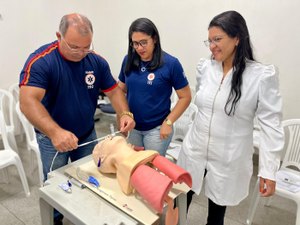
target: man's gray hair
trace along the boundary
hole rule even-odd
[[[80,14],[74,13],[75,14],[70,14],[63,16],[60,22],[59,29],[59,31],[63,37],[64,37],[66,33],[69,26],[75,26],[77,30],[80,34],[84,36],[88,34],[93,33],[93,29],[91,21],[85,16]]]

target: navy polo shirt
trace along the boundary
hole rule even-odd
[[[94,53],[90,53],[83,59],[79,62],[72,62],[65,59],[61,54],[59,50],[59,46],[57,41],[42,46],[29,56],[20,74],[20,85],[33,86],[45,89],[46,92],[42,102],[45,107],[51,116],[61,127],[74,133],[80,140],[88,136],[94,127],[94,115],[96,108],[100,89],[105,92],[117,86],[116,80],[112,77],[108,63],[100,56]]]
[[[130,110],[134,115],[136,124],[135,129],[142,131],[150,130],[162,124],[163,120],[167,117],[170,111],[172,88],[176,90],[180,89],[188,85],[188,81],[185,75],[182,67],[178,59],[164,52],[163,55],[163,65],[153,71],[145,70],[142,68],[147,65],[147,62],[141,62],[141,67],[125,75],[124,70],[127,59],[126,55],[123,61],[121,71],[119,75],[119,80],[126,84],[127,88],[127,98]]]

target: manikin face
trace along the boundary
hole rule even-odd
[[[209,47],[215,60],[219,62],[227,63],[232,64],[233,60],[236,50],[236,46],[238,45],[239,41],[237,37],[233,38],[229,37],[221,28],[217,27],[212,27],[210,28],[209,29],[208,39],[210,42]]]
[[[59,33],[57,32],[56,34],[59,41],[59,43],[60,51],[65,58],[70,61],[77,62],[81,61],[90,51],[91,53],[92,45],[92,33],[85,35],[80,34],[75,26],[70,26],[67,31],[64,37]]]
[[[140,57],[142,61],[151,61],[153,57],[153,53],[155,46],[155,40],[150,36],[144,33],[140,32],[133,32],[131,37],[132,45],[132,46]]]
[[[108,137],[104,140],[98,143],[95,147],[92,154],[93,155],[93,159],[96,165],[98,165],[100,159],[101,163],[99,168],[98,168],[101,172],[106,173],[116,173],[117,168],[116,167],[117,164],[122,161],[123,158],[129,153],[128,150],[135,151],[129,147],[125,138],[120,136],[116,136],[114,137]]]

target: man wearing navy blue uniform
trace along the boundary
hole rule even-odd
[[[59,30],[56,34],[57,40],[49,44],[42,46],[29,56],[21,72],[20,79],[20,108],[30,122],[34,125],[36,132],[43,165],[43,170],[45,179],[51,168],[55,169],[67,164],[69,158],[73,161],[85,156],[91,154],[96,142],[82,147],[78,147],[79,144],[96,139],[96,133],[94,129],[94,114],[96,109],[98,97],[101,89],[108,96],[119,118],[119,126],[121,132],[129,132],[135,125],[133,115],[129,112],[127,102],[121,90],[118,86],[116,81],[111,74],[108,62],[94,52],[92,43],[93,31],[92,25],[88,18],[82,15],[74,13],[74,14],[65,15],[61,20]]]

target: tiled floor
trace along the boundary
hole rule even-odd
[[[6,181],[2,170],[0,170],[0,225],[40,225],[41,223],[39,211],[38,196],[38,175],[36,166],[32,169],[30,161],[31,157],[29,153],[24,146],[24,141],[18,141],[19,149],[19,153],[24,165],[30,187],[31,194],[30,197],[26,197],[23,190],[22,185],[18,176],[16,169],[12,166],[8,168],[9,178],[9,183],[5,183]],[[264,206],[264,199],[261,200],[257,209],[253,223],[253,225],[294,225],[295,223],[296,204],[292,201],[276,196],[272,198],[271,207]],[[198,196],[195,195],[188,215],[188,225],[205,225],[207,210],[207,199],[202,193]],[[225,225],[240,225],[245,223],[248,210],[250,197],[248,197],[237,206],[233,207],[228,207],[225,220]],[[100,121],[96,122],[97,133],[99,138],[105,134],[110,133],[109,124],[114,122],[114,118],[109,116],[100,115]],[[254,176],[252,177],[250,191],[252,193],[256,179],[257,167],[255,166]],[[72,224],[66,220],[64,224]]]

